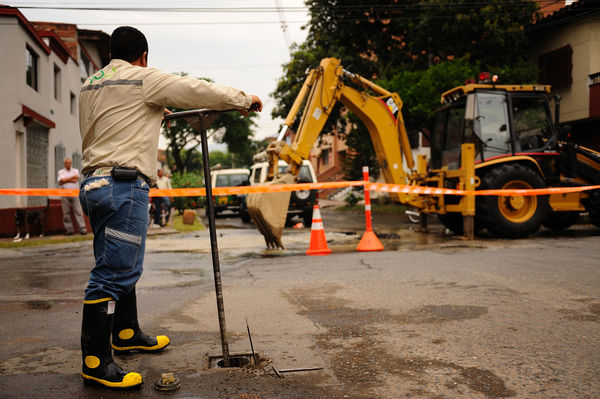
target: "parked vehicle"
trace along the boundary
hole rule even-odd
[[[312,221],[312,215],[313,207],[316,201],[316,190],[302,190],[292,192],[289,202],[287,213],[286,222],[289,223],[296,216],[301,217],[305,226],[310,226]],[[255,185],[263,183],[267,180],[269,163],[265,161],[256,163],[251,167],[250,178],[250,184]],[[317,181],[315,173],[311,163],[307,160],[304,160],[298,174],[298,183],[312,183]],[[247,210],[246,197],[244,195],[240,207],[240,214],[242,221],[250,224],[251,218]],[[288,164],[281,159],[278,164],[278,173],[286,173],[288,169]]]
[[[227,187],[244,186],[249,185],[249,179],[250,171],[246,169],[220,169],[211,172],[211,179],[212,187]],[[240,207],[241,195],[223,195],[213,196],[215,205],[215,214],[227,210],[238,212],[240,211]]]

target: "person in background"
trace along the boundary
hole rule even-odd
[[[154,211],[154,224],[160,226],[162,209],[163,207],[167,210],[170,205],[170,201],[169,197],[165,196],[163,197],[153,197],[153,201],[155,206]],[[163,169],[158,169],[157,174],[156,187],[159,189],[172,189],[170,178],[165,175]]]
[[[71,217],[71,208],[73,211],[79,231],[82,235],[88,234],[87,233],[85,222],[81,205],[77,197],[63,197],[61,199],[63,218],[63,223],[65,230],[65,234],[70,235],[74,234],[74,229]],[[78,169],[72,167],[72,159],[68,158],[64,158],[64,168],[59,170],[57,174],[57,180],[62,189],[79,189],[79,179],[80,177]]]

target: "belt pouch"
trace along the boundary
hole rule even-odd
[[[114,180],[119,181],[131,181],[135,180],[138,176],[138,172],[136,169],[132,169],[119,167],[114,167],[111,171],[111,176]]]

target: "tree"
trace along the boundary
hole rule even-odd
[[[256,113],[250,113],[249,117],[245,117],[237,112],[225,112],[220,114],[212,124],[207,132],[208,136],[213,136],[217,142],[224,143],[228,146],[229,151],[234,154],[245,154],[252,143],[251,137],[253,136],[252,127],[256,125],[252,118],[256,118]],[[184,119],[178,119],[164,125],[162,133],[168,141],[169,148],[175,164],[175,171],[184,172],[189,168],[197,149],[200,144],[200,133],[194,129]],[[172,112],[182,111],[182,109],[170,108]]]
[[[308,69],[316,67],[322,57],[340,58],[344,67],[374,81],[387,89],[398,92],[404,101],[403,117],[409,130],[431,127],[433,111],[439,106],[440,94],[474,76],[480,69],[500,74],[502,82],[519,83],[534,83],[536,74],[535,68],[527,61],[526,40],[523,28],[534,20],[537,5],[535,1],[517,1],[475,2],[468,0],[372,0],[367,3],[359,0],[306,0],[310,15],[306,42],[293,46],[290,62],[283,66],[283,73],[273,94],[277,104],[272,115],[285,117],[301,87]],[[352,149],[359,153],[366,148],[360,141],[369,139],[359,131],[348,133]],[[336,124],[343,113],[332,113],[330,124]]]

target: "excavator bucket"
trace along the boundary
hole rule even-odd
[[[285,225],[291,193],[289,190],[285,192],[263,193],[249,194],[247,198],[247,209],[254,223],[264,237],[268,248],[283,248],[281,238]],[[265,183],[265,185],[284,184],[291,184],[295,183],[295,176],[287,173],[278,176],[272,181]]]

